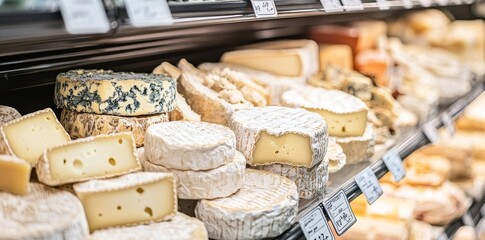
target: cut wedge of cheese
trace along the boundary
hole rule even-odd
[[[320,88],[314,88],[308,87],[289,91],[284,93],[282,97],[283,105],[289,107],[303,108],[311,112],[317,113],[324,118],[328,126],[328,131],[330,136],[345,137],[358,136],[362,136],[366,130],[368,108],[364,102],[356,97],[341,91],[335,90],[324,90]]]
[[[32,165],[36,164],[44,149],[65,143],[70,141],[70,137],[59,122],[54,113],[51,109],[46,109],[23,116],[0,126],[0,153],[17,156],[17,157],[25,160]]]
[[[135,145],[132,133],[117,133],[119,134],[103,135],[75,140],[67,143],[46,149],[37,164],[36,169],[39,181],[47,185],[54,186],[70,183],[79,182],[94,179],[100,179],[113,177],[132,172],[141,170],[141,165],[135,153]]]
[[[78,183],[74,185],[74,189],[83,204],[91,232],[92,231],[104,228],[133,225],[156,222],[170,218],[177,213],[177,198],[175,182],[173,175],[166,173],[150,173],[143,172],[139,173],[132,173],[115,178],[100,180],[93,180],[83,183]]]
[[[479,131],[485,131],[485,111],[482,110],[485,106],[485,94],[483,93],[474,100],[471,104],[466,107],[462,116],[458,119],[456,123],[456,127],[460,129],[474,131],[472,130]]]
[[[231,162],[213,169],[199,171],[170,169],[161,165],[157,165],[150,162],[144,154],[144,148],[139,148],[138,152],[145,172],[158,172],[173,173],[177,181],[178,197],[182,199],[210,199],[226,197],[234,193],[240,189],[243,184],[246,161],[244,157],[241,153],[237,152]]]
[[[297,188],[294,182],[284,177],[268,172],[248,169],[245,174],[243,187],[236,193],[226,198],[222,198],[211,200],[202,200],[198,203],[195,212],[197,217],[206,224],[210,239],[258,239],[276,237],[285,231],[295,222],[298,209],[298,193]]]
[[[13,194],[24,195],[28,193],[29,183],[30,178],[31,168],[30,164],[26,161],[13,156],[7,155],[0,155],[0,191],[8,192]]]
[[[352,50],[348,45],[342,44],[319,44],[319,50],[320,70],[325,69],[328,64],[332,64],[340,67],[344,69],[351,70],[353,69],[353,60],[354,62]]]
[[[0,192],[0,218],[1,222],[0,227],[0,239],[64,239],[83,240],[88,238],[89,234],[88,224],[84,212],[82,205],[78,198],[71,193],[47,187],[38,183],[30,183],[30,189],[28,194],[22,196],[9,194],[10,193]]]
[[[98,230],[92,233],[89,238],[91,240],[104,240],[108,239],[127,240],[137,239],[152,240],[170,240],[174,239],[181,240],[204,240],[208,239],[208,234],[203,222],[197,219],[179,212],[173,217],[167,221],[128,227],[121,227]]]
[[[329,138],[328,144],[327,153],[325,156],[325,160],[329,159],[328,160],[329,164],[328,170],[329,168],[329,173],[335,173],[337,172],[344,167],[347,161],[346,160],[347,158],[342,148],[339,144],[336,143],[335,139],[331,138]]]
[[[438,144],[434,145],[426,145],[415,152],[429,156],[441,156],[446,158],[450,161],[451,165],[450,172],[450,179],[465,178],[469,178],[473,176],[473,160],[472,153],[471,149],[459,148],[455,146],[446,144]]]
[[[342,237],[343,240],[352,240],[356,239],[367,240],[404,240],[408,239],[409,233],[409,224],[405,221],[400,220],[396,219],[386,219],[376,218],[364,216],[358,216],[357,221]]]
[[[15,109],[11,107],[0,105],[0,124],[6,123],[21,117],[20,113]]]
[[[144,142],[144,137],[146,130],[150,125],[162,122],[168,122],[168,114],[165,113],[147,116],[133,117],[124,117],[109,115],[105,115],[86,113],[81,113],[64,109],[61,114],[60,122],[72,138],[82,138],[104,134],[108,134],[126,132],[132,132],[137,146],[143,146]]]
[[[152,125],[147,130],[145,143],[146,155],[149,160],[155,164],[162,165],[169,168],[181,170],[208,170],[216,168],[233,161],[235,153],[236,146],[234,133],[228,128],[220,125],[202,122],[184,122],[171,122]]]
[[[371,124],[367,124],[366,130],[362,136],[356,137],[332,137],[341,147],[346,156],[346,160],[347,164],[352,164],[361,162],[369,160],[373,156],[374,152],[375,141],[374,130],[373,126]]]
[[[307,110],[270,106],[272,107],[255,108],[247,110],[240,110],[233,114],[230,128],[236,133],[236,143],[237,149],[243,153],[247,160],[247,163],[254,166],[278,163],[296,166],[302,166],[310,168],[314,166],[323,160],[327,150],[327,142],[328,138],[327,125],[322,117],[317,114],[306,111]]]

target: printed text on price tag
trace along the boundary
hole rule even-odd
[[[330,218],[331,222],[332,222],[336,232],[339,236],[346,232],[357,220],[351,208],[346,195],[344,191],[340,189],[336,194],[325,200],[324,205],[327,214]]]
[[[329,227],[326,219],[323,212],[323,205],[321,202],[318,207],[317,207],[312,210],[299,220],[299,224],[302,229],[305,236],[307,240],[319,239],[326,240],[334,240],[334,236],[333,236]]]
[[[373,204],[383,193],[383,191],[376,176],[370,167],[368,167],[354,178],[357,184],[366,197],[369,204]]]
[[[105,33],[110,30],[110,24],[109,22],[101,0],[59,0],[59,3],[62,16],[67,31],[72,34],[82,34]]]
[[[406,173],[405,169],[404,169],[402,161],[400,157],[396,151],[394,150],[389,150],[383,157],[383,161],[391,173],[393,177],[394,181],[398,182],[402,180],[405,177]]]
[[[342,2],[346,11],[363,10],[364,8],[362,3],[361,0],[342,0]]]
[[[339,0],[321,0],[322,5],[325,11],[328,12],[340,12],[344,10],[344,9]]]
[[[165,25],[169,25],[173,23],[173,19],[169,8],[166,0],[125,0],[126,9],[130,20],[131,24],[136,27],[154,26]]]
[[[256,18],[275,17],[277,16],[277,10],[275,4],[273,0],[251,0],[252,4],[255,14]]]

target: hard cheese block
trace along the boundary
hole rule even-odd
[[[359,239],[366,240],[404,240],[408,239],[409,233],[409,224],[405,221],[394,219],[385,219],[362,216],[359,216],[355,225],[353,225],[343,236],[342,234],[342,239],[347,240]]]
[[[151,163],[149,158],[144,155],[144,148],[139,148],[138,152],[144,171],[149,172],[162,172],[173,173],[177,181],[178,197],[182,199],[211,199],[229,196],[239,190],[243,184],[246,161],[244,157],[241,153],[237,152],[231,162],[213,169],[199,171],[170,169],[161,165],[158,165]]]
[[[15,109],[11,107],[0,105],[0,124],[6,123],[13,120],[21,117],[20,113]]]
[[[13,156],[7,155],[0,155],[0,191],[10,192],[8,193],[23,195],[28,193],[31,168],[30,164],[24,160],[18,158]]]
[[[324,160],[311,168],[291,166],[289,165],[277,164],[257,166],[256,169],[268,171],[286,177],[291,180],[294,181],[297,186],[300,198],[308,199],[316,197],[324,193],[328,180],[328,161]]]
[[[176,85],[175,79],[164,75],[128,73],[118,73],[110,71],[100,70],[72,70],[58,75],[56,80],[54,101],[58,107],[74,111],[99,114],[104,114],[126,116],[137,116],[141,115],[163,113],[172,111],[175,107]]]
[[[149,116],[131,117],[123,117],[111,115],[105,115],[77,112],[64,109],[61,114],[60,122],[72,138],[81,138],[105,134],[128,132],[132,132],[137,146],[143,146],[144,142],[144,136],[147,128],[153,124],[168,121],[168,113],[163,113]]]
[[[82,205],[77,197],[70,193],[47,187],[41,184],[35,183],[31,183],[29,193],[23,196],[8,194],[10,193],[0,192],[0,239],[21,239],[25,240],[30,239],[64,239],[83,240],[88,238],[89,234],[88,226]]]
[[[368,110],[366,104],[358,98],[344,92],[336,90],[325,90],[318,88],[313,88],[309,87],[289,91],[284,93],[282,97],[283,105],[290,107],[303,108],[309,111],[317,113],[323,117],[328,125],[328,131],[330,136],[344,137],[357,136],[362,136],[365,132],[367,121],[367,114]]]
[[[133,173],[114,178],[102,180],[93,180],[83,183],[78,183],[74,185],[74,189],[77,195],[80,199],[84,207],[89,225],[91,231],[110,227],[134,225],[155,222],[171,218],[177,211],[177,197],[174,178],[172,174],[164,173]]]
[[[254,69],[268,72],[273,74],[292,77],[306,77],[310,76],[318,71],[318,46],[314,41],[308,40],[281,40],[250,45],[243,47],[243,49],[224,53],[221,58],[221,62],[247,67]]]
[[[214,239],[258,239],[276,237],[286,230],[295,222],[298,209],[298,192],[295,183],[288,179],[275,174],[263,171],[253,170],[247,170],[245,174],[243,187],[236,193],[226,198],[222,198],[211,200],[201,200],[197,205],[195,212],[196,216],[205,223],[209,234],[209,238]]]
[[[247,160],[247,163],[254,166],[278,163],[296,166],[312,167],[322,161],[326,153],[328,136],[327,129],[327,125],[322,117],[317,114],[306,111],[307,110],[270,106],[272,107],[255,108],[248,110],[241,110],[234,113],[232,118],[231,129],[236,133],[236,143],[237,149],[243,153]]]
[[[328,64],[332,64],[340,67],[344,69],[353,70],[353,56],[352,49],[348,45],[340,44],[320,44],[319,47],[320,69],[321,70],[325,69]]]
[[[70,141],[70,137],[59,122],[51,109],[45,109],[24,116],[0,126],[0,153],[17,156],[17,157],[25,160],[32,165],[35,165],[42,153],[46,148],[62,144]]]
[[[118,227],[94,231],[90,236],[89,240],[104,240],[108,239],[127,240],[137,239],[152,240],[170,240],[174,239],[181,240],[204,240],[208,239],[208,234],[203,222],[197,219],[179,212],[169,220],[161,222],[127,227]]]
[[[362,136],[356,137],[337,137],[333,138],[341,147],[346,156],[346,160],[347,164],[352,164],[360,162],[369,160],[373,156],[374,152],[375,140],[374,129],[372,124],[367,124],[366,130]]]
[[[140,170],[141,166],[135,152],[135,146],[132,133],[117,133],[119,134],[103,135],[75,140],[64,144],[46,149],[38,162],[36,169],[39,180],[43,183],[52,186],[89,180],[92,179],[99,179],[112,177]]]
[[[389,55],[383,52],[375,50],[367,50],[358,54],[355,60],[356,65],[355,66],[356,70],[357,70],[363,74],[374,77],[374,81],[378,86],[387,87],[398,87],[396,86],[391,86],[390,80],[391,68],[393,63]]]
[[[228,128],[220,125],[202,122],[189,122],[179,121],[177,122],[170,122],[152,125],[148,129],[146,135],[145,146],[147,158],[153,163],[175,169],[184,170],[207,170],[216,168],[233,161],[235,153],[235,134]]]

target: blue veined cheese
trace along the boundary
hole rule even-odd
[[[176,105],[176,83],[175,79],[164,75],[115,72],[108,70],[72,70],[58,75],[55,87],[55,102],[58,107],[80,112],[115,115],[122,116],[134,116],[163,113],[172,111]]]

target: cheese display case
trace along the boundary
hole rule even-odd
[[[477,1],[333,1],[240,1],[236,0],[186,1],[45,1],[2,1],[0,7],[0,219],[0,239],[375,239],[442,239],[478,237],[485,203],[485,130],[485,82],[485,23],[480,11],[484,3]],[[272,7],[278,12],[272,17],[260,17]],[[67,207],[54,208],[59,202],[68,202]]]

